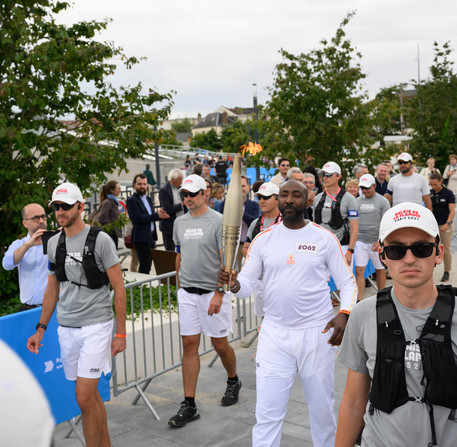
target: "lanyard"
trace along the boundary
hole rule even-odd
[[[273,225],[277,223],[282,221],[282,216],[280,212],[279,214],[275,219],[270,225],[268,228],[269,228]],[[265,216],[266,215],[263,215],[261,221],[260,228],[260,232],[264,231],[263,230],[263,227]]]
[[[330,197],[332,200],[332,201],[336,202],[337,201],[336,198],[340,192],[341,190],[341,188],[339,188],[335,196],[333,196],[326,191],[325,192],[329,198]]]

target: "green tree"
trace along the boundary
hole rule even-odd
[[[63,179],[77,183],[83,191],[105,179],[105,174],[126,168],[126,157],[143,157],[151,141],[160,141],[167,133],[153,131],[168,115],[172,104],[171,93],[161,94],[152,90],[144,92],[141,84],[116,88],[110,79],[118,67],[115,61],[129,69],[140,61],[134,57],[127,57],[114,43],[97,41],[96,36],[108,26],[110,20],[81,22],[70,26],[60,25],[55,22],[55,15],[69,7],[69,3],[53,0],[3,0],[0,4],[0,145],[0,227],[2,231],[0,252],[24,230],[21,226],[20,209],[32,201],[47,205],[53,188]]]
[[[412,146],[414,153],[424,162],[430,157],[435,157],[438,166],[443,167],[447,163],[449,154],[457,152],[457,76],[453,70],[453,63],[450,59],[452,52],[449,41],[441,46],[435,41],[434,46],[434,61],[430,69],[430,78],[415,84],[417,95],[411,99],[409,106],[410,122],[415,131]]]
[[[213,151],[222,151],[222,143],[220,137],[214,129],[212,129],[209,131],[204,133],[200,133],[193,136],[190,142],[190,146],[193,147],[200,148]]]
[[[176,133],[186,133],[190,132],[193,125],[190,119],[188,118],[184,118],[183,120],[177,121],[172,123],[172,130]]]
[[[236,120],[232,125],[224,127],[222,131],[221,136],[222,150],[225,152],[230,152],[235,153],[239,151],[241,146],[246,145],[249,141],[253,141],[253,136],[250,135],[250,129],[246,123],[239,120]]]
[[[276,66],[273,85],[271,89],[271,100],[267,103],[268,135],[265,141],[265,153],[271,158],[279,154],[287,156],[292,160],[298,159],[301,164],[306,164],[309,159],[313,159],[316,166],[320,166],[328,160],[336,160],[344,166],[351,167],[355,160],[360,160],[361,155],[372,142],[370,135],[372,128],[372,121],[369,106],[366,102],[367,94],[361,89],[360,82],[365,76],[359,63],[361,56],[347,37],[344,29],[354,14],[350,13],[342,21],[331,41],[321,40],[321,47],[296,56],[283,49],[279,52],[285,60]],[[370,150],[365,156],[370,157]]]

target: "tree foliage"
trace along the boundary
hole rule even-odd
[[[193,147],[200,148],[212,151],[221,151],[222,147],[222,143],[220,137],[214,129],[211,129],[210,131],[203,133],[199,133],[192,137],[190,142],[190,146]]]
[[[110,20],[81,22],[68,26],[56,24],[55,15],[69,7],[69,3],[52,0],[3,0],[0,4],[0,156],[0,225],[2,232],[0,252],[22,231],[19,212],[24,205],[31,202],[47,204],[54,187],[62,180],[74,182],[84,191],[106,179],[105,174],[126,168],[126,157],[140,158],[148,149],[149,142],[161,140],[167,132],[154,132],[154,128],[169,115],[172,93],[161,94],[152,90],[145,92],[141,83],[131,86],[114,87],[111,80],[118,63],[129,69],[141,60],[127,56],[111,42],[101,42],[95,37],[108,26]]]
[[[414,137],[412,147],[415,154],[424,162],[430,157],[435,157],[438,166],[444,166],[447,162],[449,154],[456,152],[457,136],[457,76],[453,70],[453,63],[450,59],[452,51],[449,41],[441,46],[435,41],[434,46],[434,59],[433,64],[430,68],[430,78],[414,85],[418,94],[409,101],[409,121],[414,130]]]
[[[366,103],[367,95],[361,88],[360,81],[365,78],[359,62],[361,55],[346,36],[345,27],[355,13],[350,13],[343,20],[331,40],[321,40],[321,47],[296,56],[283,49],[279,52],[285,60],[276,66],[273,85],[271,89],[271,99],[267,105],[268,127],[265,152],[271,158],[279,154],[287,156],[292,160],[298,159],[303,165],[312,158],[317,167],[329,160],[335,160],[344,165],[353,164],[353,160],[359,160],[362,152],[371,144],[370,134],[372,127],[370,108]]]
[[[172,130],[176,133],[186,133],[190,132],[193,125],[190,119],[189,118],[185,118],[182,120],[173,122],[172,125]]]

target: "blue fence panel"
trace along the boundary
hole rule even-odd
[[[75,396],[75,382],[66,380],[60,357],[60,349],[58,341],[57,330],[58,325],[55,311],[50,321],[42,342],[43,346],[41,347],[38,355],[29,352],[26,347],[27,340],[35,331],[35,327],[41,315],[41,308],[37,308],[26,311],[0,317],[0,338],[11,347],[31,370],[32,374],[36,377],[49,401],[56,424],[66,421],[80,414],[80,410],[77,404]],[[110,399],[110,391],[109,382],[112,374],[101,377],[98,388],[102,398],[105,401]]]

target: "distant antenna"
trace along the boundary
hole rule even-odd
[[[420,52],[419,45],[417,45],[417,63],[418,79],[418,83],[419,85],[421,81],[420,74]]]

